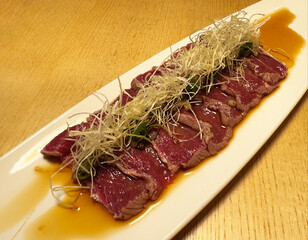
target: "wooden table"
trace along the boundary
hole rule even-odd
[[[41,0],[0,0],[0,137],[0,155],[4,154],[55,118],[101,87],[145,60],[195,31],[210,24],[212,19],[225,16],[252,4],[257,0],[225,1],[227,0],[159,1],[131,0],[125,1]],[[307,93],[290,115],[265,145],[239,174],[210,204],[173,239],[307,239],[307,152],[307,124],[308,102]]]

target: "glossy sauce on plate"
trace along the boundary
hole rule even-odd
[[[91,201],[88,193],[84,193],[80,196],[73,209],[67,209],[56,205],[43,214],[32,222],[27,224],[27,216],[31,215],[31,212],[46,195],[49,190],[49,180],[51,173],[56,170],[52,167],[47,171],[34,171],[37,178],[35,182],[31,183],[25,191],[18,194],[10,204],[4,208],[0,210],[0,214],[3,219],[10,218],[6,225],[0,227],[0,231],[6,229],[16,224],[26,217],[23,235],[27,239],[54,239],[61,236],[61,239],[68,239],[76,237],[92,237],[110,234],[120,229],[128,227],[141,219],[153,208],[159,205],[159,201],[163,199],[176,186],[189,173],[179,173],[174,184],[170,185],[163,193],[157,201],[148,204],[148,209],[145,209],[143,213],[127,221],[115,221],[112,216],[97,203]],[[288,27],[295,17],[288,9],[282,9],[270,15],[271,17],[261,28],[261,45],[279,60],[285,62],[289,68],[293,65],[300,50],[304,46],[305,42],[302,37]],[[71,173],[68,171],[64,171],[57,176],[57,182],[64,184],[71,181],[70,178]],[[16,214],[16,206],[22,206],[24,210],[20,211]],[[35,189],[35,193],[29,196],[29,189]],[[197,171],[198,167],[192,170]],[[9,217],[14,214],[13,218]]]
[[[267,51],[282,62],[284,62],[288,68],[291,68],[294,64],[297,56],[301,49],[305,44],[305,40],[298,34],[293,30],[288,27],[292,22],[297,17],[286,8],[282,8],[282,9],[270,15],[271,18],[260,28],[261,32],[261,38],[260,43],[264,48]],[[264,19],[267,19],[267,15]]]
[[[25,232],[25,239],[48,239],[52,240],[61,236],[61,239],[68,239],[76,237],[85,237],[87,238],[109,234],[121,228],[128,227],[145,217],[149,211],[159,205],[161,199],[164,198],[164,192],[159,198],[159,199],[147,205],[147,208],[140,214],[128,220],[124,221],[115,220],[101,205],[94,201],[90,200],[90,194],[87,192],[82,192],[79,196],[77,201],[72,209],[66,208],[56,205],[50,209],[28,226]],[[70,168],[57,174],[56,184],[72,185],[71,178],[71,173]],[[49,181],[49,177],[45,175],[45,181]],[[187,175],[182,173],[182,176]]]

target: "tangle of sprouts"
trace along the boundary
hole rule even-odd
[[[251,52],[257,54],[259,46],[259,34],[258,25],[247,18],[245,12],[240,12],[225,20],[215,21],[213,25],[190,38],[192,42],[186,47],[181,48],[171,54],[169,58],[161,64],[146,82],[138,85],[139,89],[138,93],[133,99],[122,107],[122,94],[117,102],[111,103],[106,100],[100,112],[91,115],[94,120],[89,128],[79,131],[70,131],[70,136],[78,136],[72,148],[72,169],[76,179],[81,186],[80,180],[90,177],[92,182],[97,168],[102,164],[112,162],[119,159],[115,152],[125,151],[135,138],[151,141],[147,136],[137,135],[136,130],[144,125],[149,126],[158,125],[167,129],[172,134],[168,127],[170,123],[176,123],[179,110],[184,107],[189,109],[191,103],[198,92],[204,87],[208,92],[214,84],[219,71],[226,68],[231,69],[241,61],[239,57],[242,53],[244,47],[248,48]],[[158,70],[160,74],[155,74]],[[121,93],[122,88],[120,83]]]

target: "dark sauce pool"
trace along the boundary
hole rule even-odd
[[[127,221],[116,221],[98,204],[90,200],[89,193],[83,193],[79,198],[75,205],[77,207],[70,209],[64,208],[56,205],[43,214],[32,222],[24,229],[22,234],[25,239],[55,239],[59,238],[64,239],[101,236],[105,236],[124,228],[129,228],[131,225],[140,220],[145,216],[154,208],[159,205],[160,202],[173,188],[178,186],[180,181],[198,169],[197,167],[189,171],[179,173],[173,184],[171,184],[155,202],[149,202],[147,208],[144,212],[133,218]],[[278,59],[286,64],[288,68],[292,67],[298,54],[306,41],[299,35],[287,26],[296,18],[289,10],[284,8],[270,15],[272,17],[261,28],[261,43],[265,49]],[[16,224],[22,219],[30,215],[32,211],[45,196],[49,190],[49,178],[58,166],[48,166],[47,171],[35,171],[36,181],[33,182],[22,192],[9,204],[0,210],[1,219],[10,219],[0,229],[2,231]],[[71,175],[70,171],[65,171],[57,175],[57,182],[63,184],[71,182]],[[211,157],[199,165],[203,164],[215,157]],[[21,206],[19,211],[15,211],[17,206]],[[35,189],[35,191],[29,191],[30,189]],[[29,195],[30,192],[34,193]]]

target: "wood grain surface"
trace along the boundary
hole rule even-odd
[[[258,1],[255,0],[228,1],[224,0],[186,0],[170,1],[126,0],[105,1],[83,0],[0,0],[0,150],[1,156],[61,114],[106,84],[145,60],[197,30],[210,24],[213,19],[224,17]],[[306,94],[289,116],[266,144],[226,188],[194,219],[173,239],[308,239],[307,221],[308,187],[307,183],[308,129],[308,102]]]

